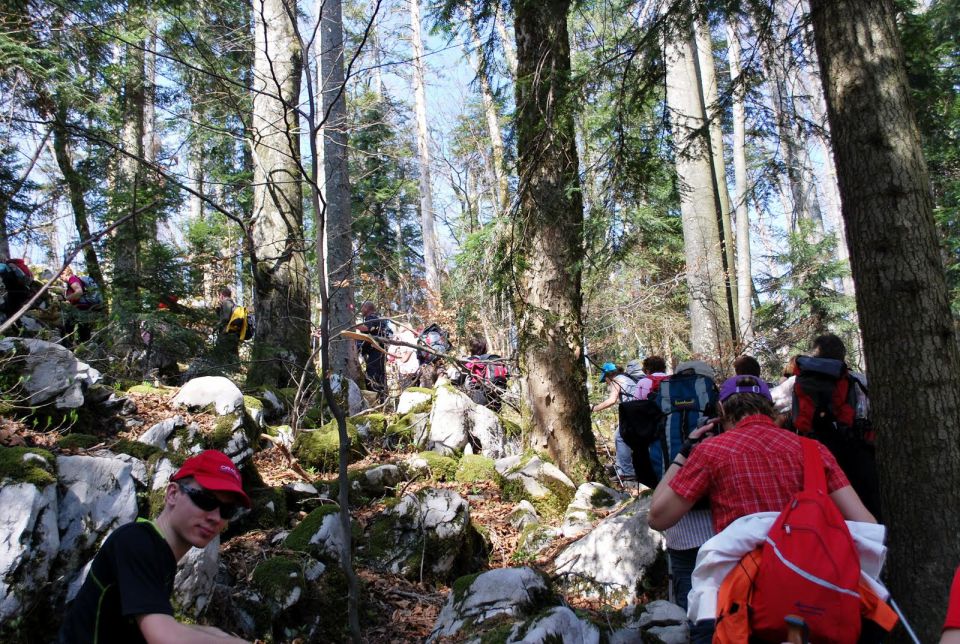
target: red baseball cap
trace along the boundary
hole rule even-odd
[[[238,495],[242,504],[247,508],[251,507],[250,499],[243,490],[241,478],[237,469],[232,460],[223,453],[216,450],[207,450],[199,454],[187,459],[181,467],[169,480],[175,481],[188,477],[192,477],[205,489],[232,493]]]

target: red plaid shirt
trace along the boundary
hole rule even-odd
[[[803,488],[803,456],[800,439],[796,434],[776,426],[768,416],[752,415],[743,419],[731,430],[709,439],[696,447],[690,457],[669,484],[673,491],[689,501],[696,501],[705,495],[709,497],[715,531],[719,532],[737,518],[761,511],[781,511],[795,494]],[[832,492],[850,484],[827,447],[818,444],[825,465],[828,491]]]

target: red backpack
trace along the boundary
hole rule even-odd
[[[761,563],[754,583],[750,624],[752,633],[765,641],[784,642],[787,634],[786,616],[800,617],[806,624],[813,644],[854,644],[859,638],[861,627],[860,595],[858,591],[861,571],[859,557],[845,521],[828,494],[823,462],[815,440],[801,438],[804,463],[804,487],[785,507],[770,530],[763,546]]]

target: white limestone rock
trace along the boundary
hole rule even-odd
[[[365,471],[359,478],[354,481],[354,486],[360,491],[370,495],[383,495],[387,490],[387,488],[392,488],[399,484],[402,479],[400,470],[396,465],[386,464]]]
[[[370,539],[363,547],[366,555],[375,567],[412,578],[419,578],[422,557],[424,575],[444,580],[452,571],[456,562],[463,554],[470,528],[469,504],[453,490],[427,488],[404,496],[397,505],[381,514],[374,522],[369,531]]]
[[[424,448],[446,455],[450,455],[463,450],[469,441],[470,420],[474,404],[467,395],[449,386],[441,386],[436,389],[436,394],[430,416],[429,433]]]
[[[523,530],[526,526],[537,525],[541,522],[534,506],[529,501],[523,500],[516,505],[511,512],[508,518],[510,525],[518,530]]]
[[[662,553],[664,546],[664,538],[662,534],[649,528],[647,519],[650,503],[649,497],[638,498],[618,512],[601,521],[594,529],[562,551],[554,561],[555,570],[566,593],[591,598],[603,598],[609,601],[636,600],[637,586]]]
[[[570,538],[579,536],[589,531],[597,520],[631,497],[624,493],[596,482],[583,483],[577,490],[574,499],[566,510],[563,523],[561,527],[564,537]]]
[[[344,377],[339,374],[333,374],[330,379],[331,388],[335,396],[339,394],[343,379],[347,384],[347,393],[348,415],[354,416],[369,408],[358,385],[352,380]]]
[[[422,391],[410,390],[406,390],[401,393],[397,406],[397,414],[401,416],[405,415],[416,409],[421,409],[433,399],[433,394]]]
[[[171,434],[177,429],[186,425],[181,415],[177,415],[154,425],[140,436],[136,439],[140,442],[161,449],[166,449],[168,440]]]
[[[478,575],[464,588],[464,580],[458,580],[443,607],[428,641],[455,635],[466,625],[479,625],[496,616],[524,617],[528,612],[547,602],[554,601],[548,582],[544,576],[528,567],[495,569]]]
[[[220,538],[218,534],[205,548],[191,548],[179,563],[174,583],[174,598],[181,611],[195,617],[199,616],[210,602],[219,566],[219,554]]]
[[[565,606],[557,606],[525,623],[515,625],[511,633],[506,640],[507,644],[519,643],[528,644],[546,644],[556,642],[584,644],[600,644],[600,633],[596,626],[580,618],[569,608]]]
[[[7,338],[0,341],[0,352],[15,352],[19,355],[10,362],[11,368],[19,370],[23,377],[22,382],[23,391],[28,397],[29,404],[38,406],[53,402],[57,409],[75,409],[84,405],[84,391],[102,378],[100,372],[77,359],[72,352],[61,345],[33,338]]]
[[[172,407],[183,406],[190,408],[203,408],[211,404],[219,415],[224,415],[244,410],[243,396],[238,387],[228,378],[220,376],[202,376],[190,380],[184,384],[171,401]]]
[[[69,584],[76,576],[77,569],[93,555],[106,536],[119,526],[135,520],[137,516],[136,482],[133,474],[134,466],[127,460],[116,457],[96,456],[59,456],[57,460],[59,487],[63,492],[58,501],[58,526],[60,533],[60,550],[58,558],[58,574],[64,576]]]
[[[39,601],[46,590],[46,586],[52,563],[60,547],[60,541],[57,523],[57,486],[51,483],[39,489],[31,483],[24,482],[14,483],[8,482],[0,488],[0,592],[0,623],[25,612]]]

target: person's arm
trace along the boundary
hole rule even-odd
[[[650,509],[648,513],[648,523],[651,528],[657,530],[664,530],[673,526],[694,506],[695,502],[688,500],[674,491],[669,484],[680,470],[686,459],[678,454],[673,461],[654,491],[651,501]]]
[[[850,485],[836,490],[830,494],[831,499],[840,511],[845,520],[856,521],[868,523],[877,523],[876,519],[865,507],[857,494]]]
[[[960,644],[960,629],[948,629],[943,631],[939,644]]]
[[[83,291],[82,287],[78,281],[73,281],[68,283],[65,297],[67,301],[73,304],[77,303],[83,297]]]
[[[591,407],[591,411],[600,411],[611,407],[617,403],[619,399],[619,393],[620,395],[619,386],[614,382],[608,383],[608,390],[609,394],[607,399]]]
[[[169,615],[162,614],[137,615],[137,622],[141,632],[148,644],[180,644],[184,643],[197,644],[223,644],[227,642],[241,643],[247,641],[232,636],[214,627],[182,624]]]

